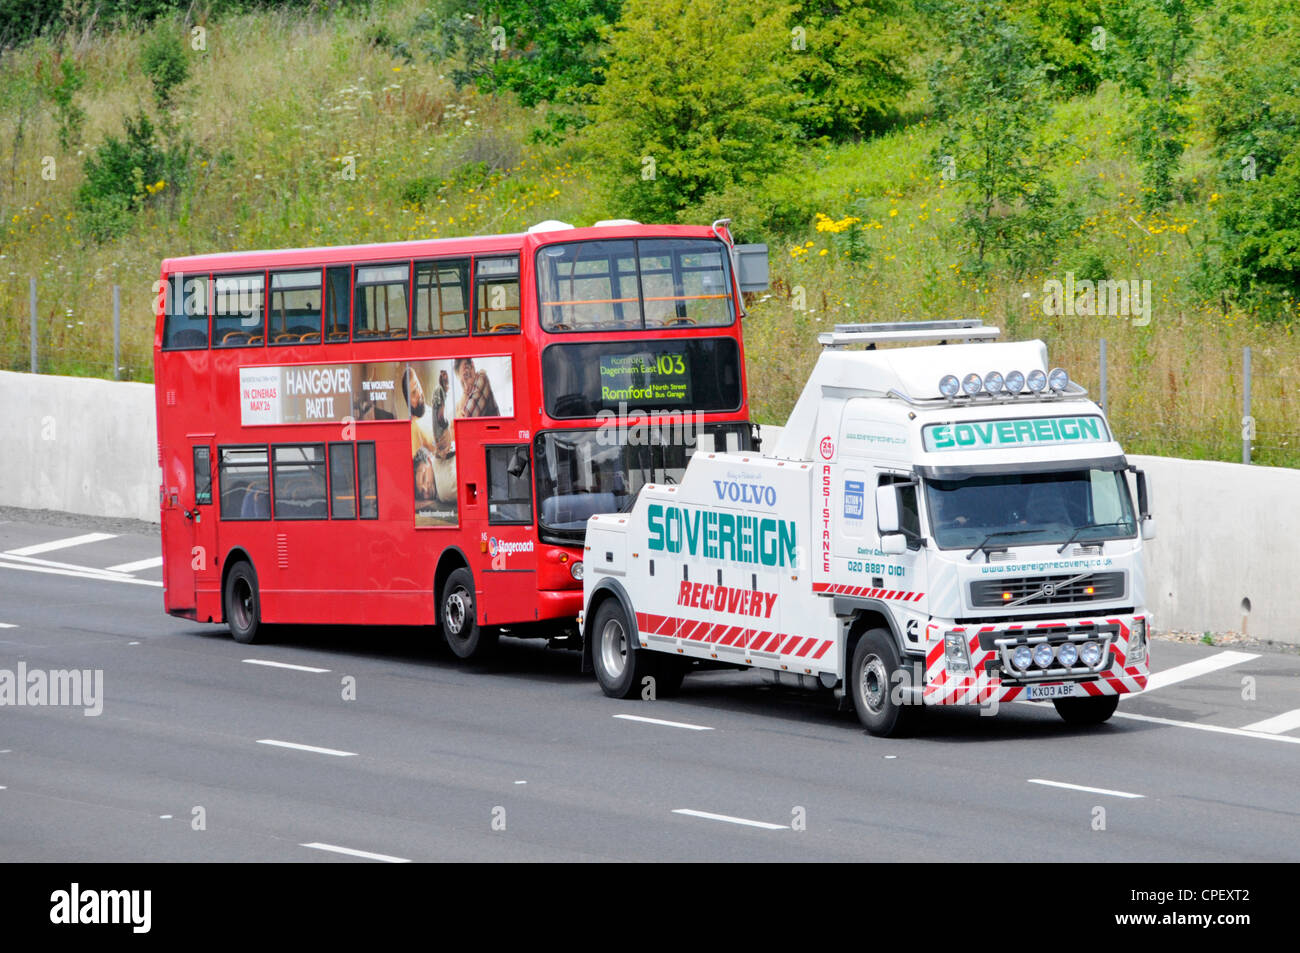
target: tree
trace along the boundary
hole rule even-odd
[[[1019,273],[1053,246],[1058,235],[1067,231],[1066,212],[1046,174],[1048,162],[1060,152],[1040,139],[1050,110],[1044,64],[1036,60],[1031,42],[1008,16],[1005,4],[997,0],[970,5],[962,0],[938,0],[925,5],[931,13],[944,17],[953,50],[941,56],[931,69],[930,83],[943,133],[935,158],[941,177],[953,182],[964,205],[961,222],[970,235],[977,270],[986,270],[993,254],[1001,255],[1013,271]]]
[[[791,89],[797,69],[789,40],[790,7],[768,0],[744,6],[720,0],[628,0],[612,40],[609,65],[592,110],[593,122],[584,132],[598,168],[603,170],[619,212],[643,220],[673,220],[681,210],[735,184],[755,184],[791,156],[799,132],[793,116],[799,95]]]

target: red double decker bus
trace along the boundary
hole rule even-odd
[[[164,260],[158,292],[155,357],[165,609],[175,616],[226,624],[241,643],[259,640],[274,624],[439,625],[454,654],[468,659],[490,649],[499,634],[571,638],[582,598],[583,538],[589,515],[628,509],[642,484],[678,479],[696,448],[751,449],[742,339],[743,294],[766,283],[766,258],[758,262],[759,283],[747,286],[736,276],[739,257],[724,220],[706,228],[614,222],[581,229],[550,221],[521,234],[353,246],[204,255]]]

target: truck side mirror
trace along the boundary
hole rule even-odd
[[[900,534],[901,527],[897,493],[894,485],[888,484],[876,487],[875,497],[878,533],[883,539],[890,534]]]
[[[1150,512],[1150,495],[1147,477],[1144,471],[1134,466],[1133,470],[1136,480],[1140,526],[1143,540],[1150,540],[1155,538],[1155,525]]]
[[[1153,540],[1156,536],[1156,531],[1153,517],[1148,516],[1140,522],[1141,530],[1142,540]]]
[[[889,533],[881,536],[880,548],[883,553],[889,555],[900,555],[906,553],[907,549],[907,539],[905,535],[901,533]]]

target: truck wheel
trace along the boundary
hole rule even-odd
[[[636,632],[630,625],[620,604],[616,599],[611,598],[603,602],[596,612],[591,627],[593,668],[604,695],[616,698],[631,698],[640,691],[644,677],[658,674],[654,659],[636,646]]]
[[[260,600],[256,579],[251,564],[241,560],[233,566],[226,579],[223,595],[223,604],[227,623],[235,641],[242,644],[253,644],[259,642],[266,634],[267,627],[261,623]]]
[[[486,630],[477,623],[476,602],[472,575],[468,569],[462,567],[453,571],[446,580],[440,601],[440,619],[445,640],[453,653],[460,659],[483,659],[495,648],[499,633],[494,629]]]
[[[895,690],[900,681],[895,673],[902,670],[897,649],[890,634],[882,629],[872,629],[863,634],[856,645],[849,674],[849,693],[860,721],[870,734],[887,737],[903,735],[913,727],[920,706],[909,697],[902,697]]]
[[[684,678],[690,667],[690,660],[683,658],[660,654],[654,675],[656,682],[656,698],[663,698],[674,697],[678,695]]]
[[[1084,726],[1101,724],[1109,719],[1118,707],[1119,695],[1104,695],[1085,698],[1066,698],[1054,700],[1054,705],[1061,718],[1069,724]]]

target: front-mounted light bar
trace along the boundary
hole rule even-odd
[[[1027,389],[1031,396],[1041,395],[1045,392],[1052,396],[1061,396],[1072,384],[1067,372],[1059,367],[1047,372],[1036,368],[1026,374],[1018,370],[1011,370],[1004,375],[997,371],[990,371],[982,375],[976,372],[967,373],[960,380],[956,375],[947,374],[940,379],[938,387],[941,395],[951,401],[963,396],[973,398],[983,395],[993,398],[1017,398]]]

